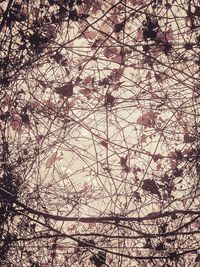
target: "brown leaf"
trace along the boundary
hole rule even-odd
[[[22,123],[29,124],[30,124],[30,119],[28,114],[24,113],[22,113],[21,115],[20,113],[21,120],[22,118]]]
[[[166,33],[166,39],[169,41],[173,41],[174,39],[173,31],[171,27],[170,26]]]
[[[87,76],[87,77],[83,79],[82,84],[85,85],[89,84],[90,83],[92,79],[91,75]]]
[[[56,87],[55,90],[58,94],[64,97],[71,97],[73,94],[73,90],[74,84],[73,86],[72,80],[68,82],[64,85],[60,87]]]
[[[151,72],[149,70],[147,74],[146,73],[146,78],[149,79],[151,79]]]
[[[185,156],[190,157],[195,154],[195,150],[193,149],[188,148],[187,150],[187,148],[183,150],[183,155],[187,155]]]
[[[142,0],[130,0],[130,2],[133,6],[140,5],[141,5],[145,2]]]
[[[103,105],[107,107],[108,106],[113,106],[115,99],[115,97],[110,93],[106,93],[105,100],[105,104]]]
[[[88,31],[84,33],[84,36],[89,39],[92,40],[96,38],[98,34],[98,32],[96,31]]]
[[[143,29],[141,28],[139,28],[136,33],[135,38],[136,41],[142,41],[143,39]]]
[[[53,153],[47,160],[45,165],[47,167],[45,168],[50,168],[56,161],[61,159],[61,157],[57,156],[57,152]]]
[[[88,226],[91,228],[96,227],[96,223],[94,222],[90,222],[89,224],[88,222]]]
[[[175,152],[176,154],[178,159],[181,160],[183,159],[183,155],[181,151],[182,150],[176,149],[175,148]]]
[[[112,58],[110,57],[116,56],[116,55],[118,51],[119,50],[115,47],[107,47],[104,52],[104,56],[107,58]]]
[[[160,154],[155,154],[153,155],[152,156],[152,157],[155,162],[158,161],[158,160],[163,158],[164,157]]]
[[[143,182],[142,189],[149,192],[149,193],[158,195],[159,197],[160,199],[161,197],[161,195],[158,189],[158,187],[156,183],[153,179],[145,179]]]
[[[103,141],[103,140],[99,143],[106,148],[108,148],[108,142],[107,141]]]
[[[124,68],[119,68],[121,69],[113,69],[111,73],[111,77],[113,81],[118,81],[122,76],[124,72]]]
[[[152,111],[148,112],[143,115],[137,119],[137,123],[141,125],[149,127],[153,127],[155,126],[156,118],[157,116],[155,112],[150,112]]]
[[[66,246],[62,244],[57,244],[56,247],[56,249],[62,251],[66,250]]]
[[[123,22],[116,24],[114,28],[114,30],[117,34],[118,33],[124,29],[125,23]]]
[[[91,90],[86,88],[87,89],[83,89],[79,90],[80,93],[84,95],[87,99],[89,99],[91,92]]]
[[[130,169],[128,165],[127,164],[128,155],[124,156],[126,157],[121,157],[120,159],[120,163],[124,171],[128,173],[129,171],[130,173]]]
[[[124,57],[120,55],[119,55],[112,57],[112,61],[115,63],[122,64],[124,63]]]
[[[189,134],[190,133],[185,133],[184,136],[184,143],[193,143],[196,139],[196,137]]]
[[[107,78],[103,78],[105,79],[100,80],[98,83],[99,86],[103,86],[104,85],[105,86],[110,84],[110,80]]]
[[[126,167],[127,166],[127,162],[128,156],[126,155],[125,157],[121,157],[120,159],[120,163],[122,167]]]
[[[76,104],[75,100],[72,100],[68,102],[68,106],[71,108],[73,108]]]
[[[12,129],[18,132],[21,132],[22,126],[22,120],[20,116],[18,115],[14,115],[11,119],[11,125]]]

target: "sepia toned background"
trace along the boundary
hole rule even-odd
[[[199,250],[199,193],[199,70],[200,62],[199,47],[200,43],[199,26],[200,6],[198,1],[161,1],[135,0],[81,1],[1,1],[1,25],[0,97],[1,163],[1,252],[0,256],[3,266],[100,266],[198,266],[200,257]]]

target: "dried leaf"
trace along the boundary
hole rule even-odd
[[[143,32],[142,28],[139,28],[137,31],[135,38],[136,41],[142,41],[143,39]]]
[[[144,2],[144,0],[129,0],[132,5],[134,6],[138,5],[142,5]]]
[[[156,247],[155,249],[158,251],[162,251],[167,249],[166,248],[163,242],[160,242]]]
[[[158,228],[159,228],[159,232],[162,233],[162,234],[167,232],[168,223],[161,223]]]
[[[155,112],[149,111],[151,112],[148,112],[143,115],[137,119],[137,123],[144,126],[150,127],[154,127],[155,125],[157,114]]]
[[[9,118],[11,114],[9,114],[11,113],[7,111],[7,112],[1,114],[0,116],[0,120],[5,121]]]
[[[21,132],[22,126],[22,120],[20,116],[18,115],[14,115],[11,119],[11,125],[12,129],[18,132]]]
[[[91,222],[87,224],[89,225],[88,226],[91,228],[96,227],[96,223]]]
[[[78,18],[79,16],[79,19],[85,20],[91,15],[83,13],[82,13],[80,14],[79,14]]]
[[[113,69],[110,76],[111,76],[111,77],[113,81],[118,81],[122,76],[124,72],[124,68],[119,68],[121,69]]]
[[[110,58],[116,55],[118,51],[119,50],[115,47],[107,47],[104,52],[104,55],[106,58]]]
[[[29,100],[31,101],[27,101],[26,104],[27,108],[30,110],[35,110],[40,108],[41,106],[41,105],[38,101],[34,100]]]
[[[103,140],[99,143],[106,148],[108,148],[108,142],[107,141],[103,141]]]
[[[120,55],[119,55],[112,57],[112,61],[115,63],[122,64],[124,63],[124,57]]]
[[[152,157],[155,162],[158,161],[158,160],[163,158],[164,157],[160,154],[155,154],[153,155],[152,156]]]
[[[146,73],[146,78],[149,79],[151,79],[151,72],[149,70],[147,74]]]
[[[105,33],[108,34],[112,31],[112,27],[110,25],[110,21],[108,21],[108,23],[105,21],[104,21],[101,26],[100,31]]]
[[[170,26],[166,33],[166,39],[169,41],[173,41],[174,40],[174,36],[173,31],[171,27]]]
[[[71,108],[73,108],[76,104],[75,100],[71,100],[68,102],[68,106]]]
[[[54,109],[55,107],[55,103],[54,103],[49,99],[45,101],[46,106],[51,109]]]
[[[122,167],[126,167],[127,166],[127,162],[128,156],[126,155],[125,157],[121,157],[120,159],[120,163]]]
[[[60,87],[56,87],[55,90],[58,94],[64,97],[71,97],[73,94],[73,90],[74,86],[72,82],[73,81],[70,81],[64,85]]]
[[[176,154],[178,159],[181,160],[183,159],[183,155],[181,151],[182,150],[176,149],[175,148],[175,152]]]
[[[105,86],[110,84],[110,80],[108,78],[104,78],[98,82],[99,87],[100,86],[104,86],[103,85]]]
[[[196,139],[196,137],[189,134],[190,133],[185,133],[184,136],[184,143],[193,143]]]
[[[61,244],[57,244],[56,247],[56,249],[62,251],[66,250],[66,246]]]
[[[168,257],[170,257],[168,258],[172,261],[178,261],[180,257],[179,253],[176,251],[172,252],[170,252]]]
[[[150,219],[158,217],[160,214],[160,212],[150,212],[152,213],[148,213],[146,216],[146,218]]]
[[[100,267],[103,266],[106,261],[106,252],[102,251],[98,251],[98,252],[97,254],[93,254],[90,258],[90,260],[96,267]]]
[[[122,23],[115,24],[114,31],[117,33],[121,32],[124,28],[125,27],[125,23],[124,22],[120,22]]]
[[[159,196],[160,199],[161,197],[161,195],[158,189],[158,187],[156,183],[153,179],[145,179],[143,182],[142,189],[149,192],[149,193],[154,194]]]
[[[173,171],[173,175],[176,177],[182,177],[183,173],[183,169],[175,168]]]
[[[131,169],[130,168],[127,164],[127,162],[128,156],[126,155],[125,157],[121,157],[120,159],[120,163],[124,171],[128,173],[128,171],[129,173]]]
[[[78,21],[78,14],[76,9],[72,9],[74,10],[70,10],[69,15],[69,19],[71,19],[73,21]]]
[[[143,246],[144,248],[153,249],[154,248],[151,242],[151,239],[148,237],[146,237],[145,240],[146,240],[146,244]]]
[[[29,124],[30,124],[30,119],[28,114],[26,113],[22,113],[21,115],[20,113],[21,120],[22,118],[22,123]]]
[[[86,88],[87,89],[83,89],[79,90],[80,93],[84,95],[87,99],[89,98],[91,94],[91,90]]]
[[[62,158],[58,156],[57,157],[57,152],[53,153],[47,160],[45,166],[46,168],[50,168],[57,160],[61,160]]]
[[[136,200],[136,201],[141,202],[142,200],[142,199],[139,192],[135,191],[133,194]]]
[[[85,78],[84,79],[82,82],[83,85],[86,85],[90,83],[92,79],[91,75],[90,75]]]
[[[187,148],[189,149],[186,148],[185,150],[184,148],[183,155],[187,155],[185,156],[190,157],[195,154],[195,150],[193,149]]]
[[[92,40],[96,38],[98,34],[98,32],[96,31],[88,31],[84,33],[84,36],[89,39]]]
[[[106,93],[105,100],[105,102],[104,106],[108,107],[109,106],[113,106],[115,99],[115,97],[110,93]]]

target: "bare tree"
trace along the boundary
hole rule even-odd
[[[10,0],[1,2],[1,12],[0,33],[1,37],[0,82],[1,177],[0,182],[0,231],[1,235],[0,260],[2,266],[97,266],[198,266],[200,260],[199,225],[200,212],[199,168],[199,74],[200,58],[199,49],[200,43],[199,26],[200,7],[198,1],[122,0],[95,1],[83,0],[41,0],[35,1]]]

